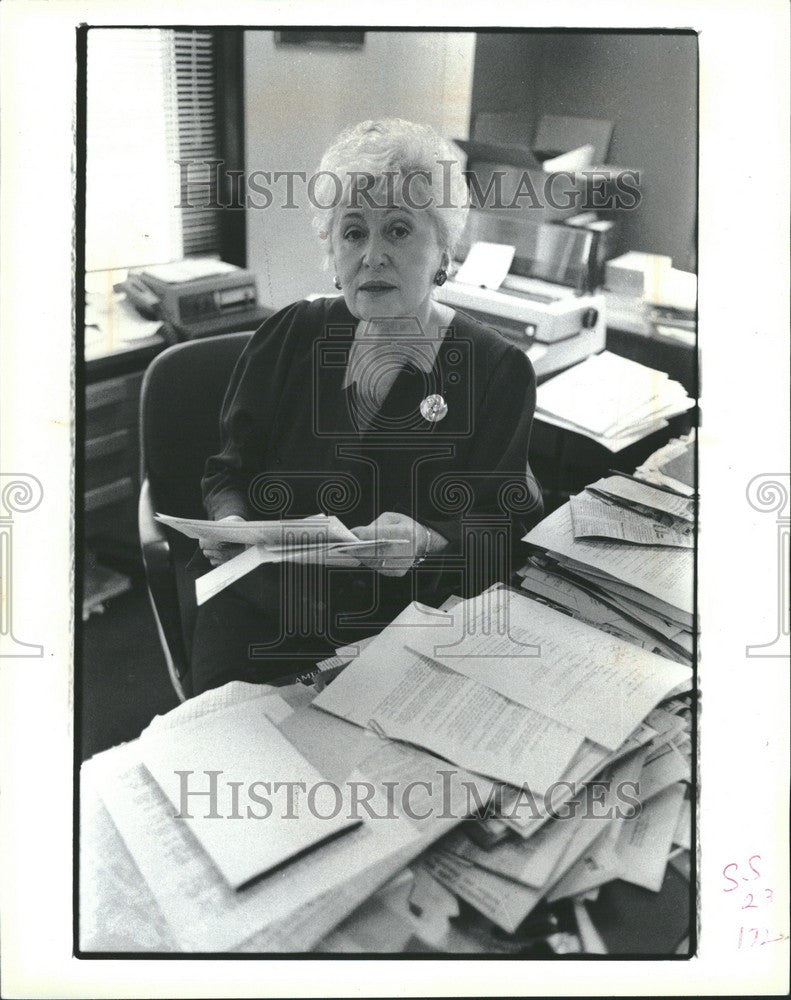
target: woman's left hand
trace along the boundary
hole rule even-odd
[[[371,548],[350,550],[361,565],[374,569],[383,576],[398,577],[404,576],[418,559],[425,555],[430,536],[427,528],[406,515],[394,512],[385,512],[369,525],[350,529],[360,540],[373,542]]]

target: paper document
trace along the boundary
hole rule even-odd
[[[665,641],[652,630],[642,614],[638,616],[635,609],[619,608],[616,601],[603,593],[594,593],[586,588],[587,581],[570,579],[563,575],[530,564],[520,586],[535,598],[547,600],[567,610],[573,617],[603,631],[648,650],[681,662],[688,662],[688,656]],[[671,630],[675,636],[678,626],[673,626]]]
[[[573,423],[599,434],[605,434],[618,424],[626,412],[657,398],[669,380],[667,374],[652,369],[604,350],[542,384],[538,390],[537,407],[543,411],[556,414]]]
[[[616,749],[665,695],[692,675],[689,668],[636,648],[615,637],[607,635],[556,610],[506,589],[495,592],[499,603],[493,609],[485,594],[466,602],[447,613],[455,625],[451,633],[433,631],[431,627],[413,632],[406,642],[411,649],[537,713],[547,717],[609,749]],[[485,619],[489,625],[488,633],[481,627]]]
[[[673,640],[680,630],[691,628],[693,614],[682,611],[671,604],[631,585],[622,582],[576,562],[559,557],[558,563],[561,570],[596,588],[600,588],[603,595],[617,607],[632,615],[648,627],[654,629],[669,640]],[[590,540],[593,544],[597,540]]]
[[[619,877],[657,893],[661,889],[668,859],[684,799],[684,787],[680,783],[669,787],[645,803],[639,816],[622,824],[616,851],[619,861]]]
[[[578,823],[574,824],[574,832],[563,854],[555,866],[548,880],[547,887],[556,887],[568,872],[589,852],[596,841],[605,833],[615,839],[613,824],[624,825],[635,822],[635,818],[628,818],[630,805],[621,801],[621,796],[626,790],[629,794],[634,791],[634,784],[639,776],[645,755],[645,749],[640,749],[610,766],[599,778],[603,795],[600,805]],[[553,898],[551,891],[549,897]]]
[[[442,845],[452,853],[498,875],[538,889],[545,884],[573,836],[577,819],[569,818],[547,822],[529,839],[508,839],[487,850],[478,846],[461,830],[455,831]],[[578,816],[582,806],[581,801],[577,810]],[[569,817],[575,814],[569,809]]]
[[[273,875],[239,892],[231,888],[183,823],[174,821],[174,807],[140,761],[141,740],[98,755],[82,767],[95,779],[84,787],[98,788],[115,825],[181,949],[186,951],[265,950],[308,949],[383,883],[463,816],[467,798],[464,780],[478,784],[482,801],[486,801],[490,784],[458,768],[448,789],[449,807],[442,800],[427,821],[416,824],[403,813],[398,795],[390,818],[368,823],[289,863],[286,876]],[[417,776],[432,788],[444,790],[446,764],[415,749],[369,737],[357,727],[327,715],[327,723],[335,723],[332,739],[343,744],[327,763],[339,775],[357,754],[360,734],[373,749],[358,764],[371,782],[387,777],[402,789]],[[265,686],[234,683],[193,700],[201,711],[182,716],[189,703],[168,716],[149,729],[149,738],[168,740],[181,724],[178,719],[208,720],[215,713],[220,720],[235,699],[258,701],[263,715],[281,719],[296,742],[309,722],[315,723],[321,712],[297,725],[297,718],[310,702],[311,690],[283,688],[277,696]],[[297,706],[293,713],[284,712],[282,702]],[[305,754],[309,759],[316,751],[306,744]]]
[[[588,892],[618,877],[618,861],[616,851],[618,837],[620,833],[621,821],[612,819],[588,848],[562,876],[547,895],[548,901],[553,902],[559,899]]]
[[[492,289],[498,289],[509,272],[515,253],[515,246],[480,241],[476,241],[472,245],[464,262],[456,273],[454,281]]]
[[[142,762],[173,805],[177,821],[186,825],[233,888],[240,887],[303,852],[360,824],[361,819],[349,819],[348,800],[338,810],[334,791],[327,787],[323,776],[299,753],[262,711],[257,698],[173,730],[167,740],[141,740]],[[282,810],[271,801],[265,787],[290,784],[308,789],[316,785],[315,805],[311,808],[303,801],[295,801],[293,810]],[[246,793],[254,789],[269,802],[269,810]],[[211,787],[216,791],[212,800],[207,794]],[[196,789],[200,793],[190,797],[189,789]],[[218,777],[212,785],[211,773]],[[229,785],[230,779],[242,785]]]
[[[570,801],[578,788],[600,774],[604,777],[616,765],[629,758],[629,769],[625,778],[638,777],[643,757],[634,764],[632,755],[647,744],[655,734],[655,730],[645,722],[639,728],[614,752],[609,753],[598,745],[586,740],[553,792],[552,805],[555,811]],[[508,809],[506,823],[524,839],[535,836],[545,823],[553,819],[544,800],[536,800],[535,804],[538,815],[534,815],[534,809],[513,810],[513,798],[507,802]]]
[[[672,839],[674,844],[678,845],[687,850],[691,850],[691,805],[690,800],[685,798],[680,809],[677,825]]]
[[[358,543],[359,539],[334,516],[318,515],[300,519],[245,521],[218,521],[184,518],[156,513],[154,518],[191,538],[221,543],[250,545],[262,543],[274,547],[301,545],[312,543],[345,542]]]
[[[217,594],[261,565],[268,563],[298,562],[303,563],[326,563],[330,565],[338,565],[339,556],[347,557],[351,566],[359,566],[359,562],[350,557],[352,552],[376,546],[376,542],[356,540],[352,541],[298,543],[290,547],[272,546],[262,543],[249,545],[246,549],[196,579],[196,603],[201,605]]]
[[[541,891],[487,871],[448,851],[436,848],[423,861],[427,871],[438,881],[456,895],[465,900],[508,933],[513,933],[542,898]]]
[[[634,430],[627,435],[606,437],[588,431],[584,428],[562,419],[553,414],[536,409],[536,419],[555,427],[571,431],[593,440],[614,454],[621,451],[646,437],[668,426],[667,420],[662,419],[658,420],[650,425],[644,425]]]
[[[604,350],[538,386],[536,417],[557,426],[573,430],[596,441],[612,451],[617,451],[667,425],[667,418],[686,411],[695,404],[680,384],[670,379],[666,374]]]
[[[565,504],[542,521],[524,537],[524,541],[589,567],[678,609],[690,620],[694,609],[694,592],[693,583],[694,553],[691,549],[659,548],[647,555],[643,548],[622,545],[609,541],[575,540],[570,507]]]
[[[676,747],[674,741],[669,741],[662,748],[658,755],[646,761],[640,776],[640,797],[644,803],[668,787],[678,782],[691,780],[691,767],[690,762]]]
[[[691,526],[683,530],[658,522],[653,518],[591,494],[587,490],[569,499],[575,539],[588,538],[609,538],[640,545],[667,546],[692,549],[694,545],[694,537]]]
[[[402,647],[383,660],[374,642],[317,697],[313,705],[393,739],[403,740],[427,749],[471,771],[520,786],[524,783],[540,794],[562,775],[581,743],[583,738],[563,723],[509,700],[485,685],[429,661],[417,653],[409,654]],[[420,622],[420,611],[412,604],[395,622]]]
[[[662,490],[637,480],[619,476],[611,476],[597,481],[585,488],[589,491],[603,494],[641,508],[651,509],[690,523],[694,523],[694,503],[692,499]]]
[[[144,268],[144,273],[159,280],[170,283],[178,283],[216,275],[238,271],[238,267],[215,258],[201,258],[195,257],[158,265],[150,265]]]

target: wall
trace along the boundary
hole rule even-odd
[[[247,174],[257,170],[315,170],[326,147],[342,128],[370,118],[395,116],[431,124],[448,137],[468,137],[475,36],[469,33],[368,32],[362,50],[342,50],[277,48],[272,32],[249,30],[245,34],[245,126]],[[262,300],[278,308],[312,292],[333,291],[331,274],[321,270],[322,254],[313,228],[304,187],[295,186],[294,210],[275,206],[286,202],[284,180],[271,185],[275,200],[269,209],[247,209],[248,266],[257,274]]]
[[[697,63],[695,35],[633,35],[536,33],[520,35],[479,36],[472,101],[473,116],[480,111],[511,111],[524,117],[524,134],[531,137],[541,114],[558,114],[609,119],[615,122],[608,162],[641,170],[643,199],[639,209],[622,215],[618,247],[670,255],[678,268],[686,269],[695,267]]]

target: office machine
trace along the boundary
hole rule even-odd
[[[259,304],[255,277],[251,271],[209,258],[189,258],[182,261],[150,266],[130,274],[118,287],[144,316],[162,319],[170,328],[177,340],[187,340],[256,328],[272,311]]]
[[[516,247],[509,273],[496,289],[460,282],[451,277],[436,293],[439,300],[449,305],[467,310],[496,328],[508,339],[528,352],[539,376],[557,371],[605,348],[604,296],[593,289],[594,285],[599,233],[551,222],[535,224],[518,219],[513,220],[483,210],[471,209],[459,252],[460,259],[464,259],[475,242],[498,243]]]

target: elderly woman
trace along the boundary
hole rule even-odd
[[[193,687],[196,692],[234,678],[267,681],[304,670],[338,646],[376,633],[414,598],[436,606],[451,593],[473,594],[511,573],[511,555],[523,531],[540,516],[540,494],[529,474],[527,454],[535,402],[535,379],[529,359],[493,330],[437,301],[431,292],[444,281],[465,222],[467,192],[455,148],[430,128],[401,120],[367,121],[342,133],[324,155],[314,188],[317,227],[341,295],[296,302],[274,315],[253,335],[232,376],[221,414],[222,450],[207,461],[203,485],[205,506],[212,519],[261,519],[333,514],[371,547],[317,564],[264,565],[198,608],[192,648]],[[190,568],[197,575],[228,557],[230,549],[205,544]]]

